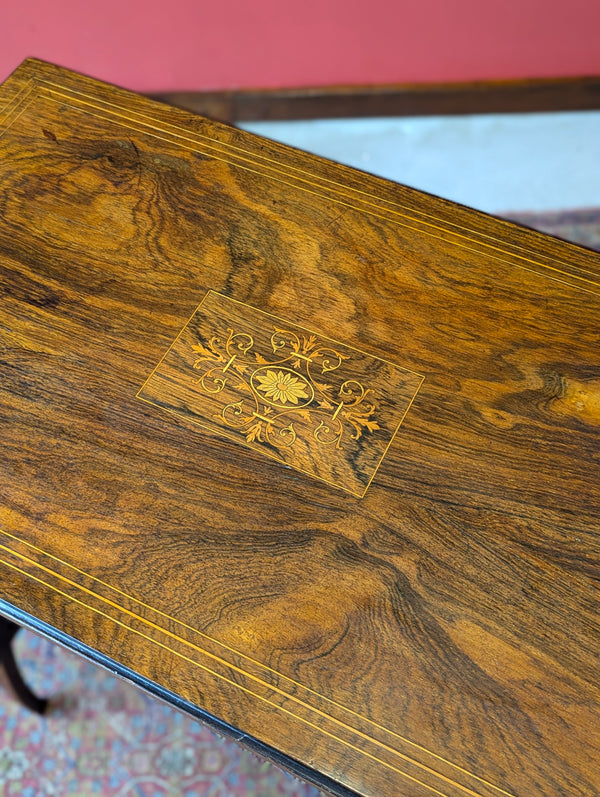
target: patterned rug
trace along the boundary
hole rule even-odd
[[[502,215],[511,220],[546,233],[586,247],[600,251],[600,208],[580,209],[547,213],[519,212],[507,212]]]
[[[120,679],[28,631],[17,634],[14,646],[15,654],[29,684],[38,694],[53,696],[47,713],[43,718],[19,707],[4,688],[0,688],[0,796],[5,797],[48,797],[106,795],[113,797],[255,797],[316,797],[321,793],[231,742],[220,738],[205,727]]]
[[[19,707],[0,685],[0,796],[5,797],[48,797],[106,795],[113,797],[274,797],[318,797],[319,791],[302,783],[233,743],[220,738],[203,726],[114,676],[26,630],[17,636],[14,649],[26,678],[37,693],[53,696],[48,715],[41,718]],[[507,217],[558,236],[600,250],[600,208],[548,214],[506,213]]]

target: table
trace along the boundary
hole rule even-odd
[[[0,415],[3,455],[0,461],[0,612],[41,631],[251,744],[337,795],[593,795],[599,788],[598,630],[600,350],[598,328],[599,255],[410,189],[390,183],[151,101],[31,59],[0,88]]]

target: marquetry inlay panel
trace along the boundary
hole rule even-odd
[[[424,378],[414,372],[224,296],[210,290],[137,395],[141,399],[218,432],[287,465],[360,496],[366,491]]]

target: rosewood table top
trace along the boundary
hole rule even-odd
[[[34,60],[27,60],[0,88],[0,612],[48,634],[229,732],[336,794],[419,797],[552,797],[600,793],[600,577],[600,257],[592,252]]]

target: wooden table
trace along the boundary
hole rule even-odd
[[[600,260],[596,254],[44,64],[27,60],[0,89],[0,597],[2,614],[33,626],[254,745],[336,794],[478,797],[592,795],[600,793],[599,599]]]

